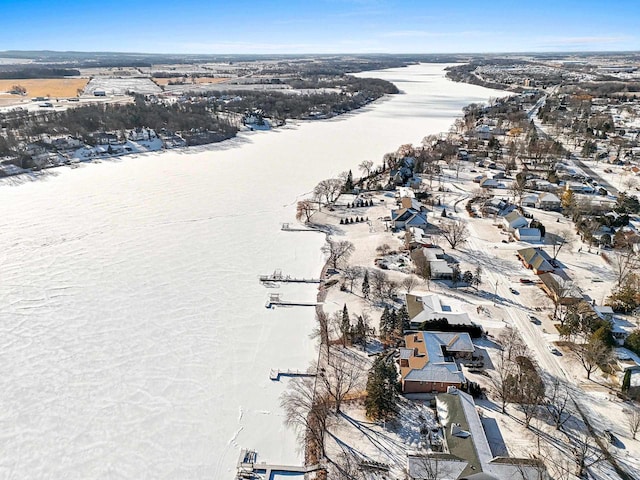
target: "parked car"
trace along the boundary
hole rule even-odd
[[[529,315],[529,319],[531,323],[533,323],[537,325],[540,325],[541,323],[541,321],[536,317],[532,315]]]
[[[555,355],[560,355],[560,354],[559,350],[555,347],[551,345],[548,345],[547,347],[550,352]]]
[[[525,278],[520,278],[519,281],[520,283],[525,284],[533,284],[534,282],[533,280]]]
[[[509,287],[510,292],[515,295],[519,295],[519,292],[512,287]]]

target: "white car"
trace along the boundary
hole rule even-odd
[[[560,354],[559,350],[555,347],[551,345],[547,345],[548,350],[553,354],[556,355],[560,355]]]

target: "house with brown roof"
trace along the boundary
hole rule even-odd
[[[527,269],[531,269],[536,274],[546,273],[555,271],[551,263],[551,259],[543,249],[530,247],[528,248],[517,250],[517,255]]]
[[[538,276],[542,283],[541,285],[543,289],[553,301],[560,305],[568,305],[575,304],[583,300],[583,296],[578,288],[571,280],[563,278],[553,273],[543,273],[538,275]]]
[[[475,349],[468,332],[430,332],[422,331],[405,336],[405,347],[400,349],[400,368],[402,389],[402,393],[431,393],[446,392],[449,387],[461,388],[466,381],[455,359],[470,359]]]

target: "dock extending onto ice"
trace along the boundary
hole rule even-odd
[[[288,223],[282,223],[281,228],[282,231],[301,232],[323,232],[320,229],[311,227],[300,227],[292,226]]]
[[[276,270],[270,275],[260,275],[259,278],[260,282],[265,283],[265,282],[272,283],[276,282],[289,283],[320,283],[323,281],[321,279],[311,278],[308,279],[304,278],[298,278],[292,277],[288,275],[283,275],[281,270]]]
[[[316,302],[304,302],[286,301],[281,298],[279,292],[274,294],[270,294],[269,298],[265,304],[266,308],[272,308],[278,306],[305,306],[314,307],[319,304]]]
[[[271,381],[279,381],[281,376],[296,377],[315,377],[317,373],[312,372],[297,370],[293,370],[289,369],[287,370],[283,370],[271,369],[269,376]]]
[[[254,479],[256,474],[264,474],[264,479],[270,480],[272,473],[297,474],[303,474],[327,468],[320,464],[309,466],[298,466],[271,464],[261,463],[257,463],[257,454],[255,451],[242,449],[237,467],[237,474],[236,479],[240,480],[245,479]]]

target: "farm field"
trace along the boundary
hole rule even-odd
[[[73,97],[77,96],[77,90],[85,88],[89,80],[85,78],[64,78],[46,79],[0,79],[0,92],[8,92],[15,85],[23,86],[27,91],[26,97],[49,97],[54,98]],[[14,97],[19,98],[19,96]]]

